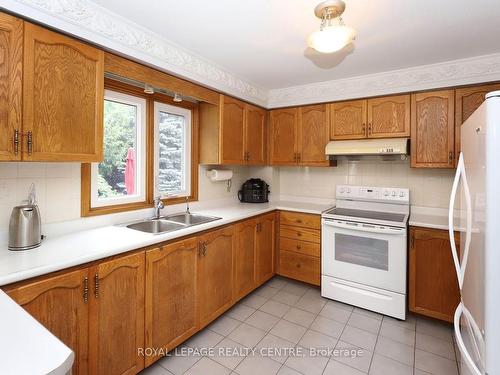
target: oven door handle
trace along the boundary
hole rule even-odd
[[[406,229],[404,228],[384,229],[372,226],[368,224],[364,225],[365,224],[349,224],[343,223],[336,221],[327,220],[323,220],[323,224],[327,226],[344,229],[361,231],[363,232],[367,232],[380,234],[399,235],[406,235]]]

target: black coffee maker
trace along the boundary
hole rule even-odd
[[[253,178],[246,181],[238,192],[238,198],[240,202],[253,203],[264,203],[268,202],[269,189],[269,185],[264,181],[260,179],[253,179]]]

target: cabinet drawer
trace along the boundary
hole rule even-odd
[[[280,250],[289,251],[299,253],[306,255],[320,257],[320,243],[314,243],[297,240],[292,239],[284,237],[280,237]]]
[[[314,229],[320,229],[321,225],[321,219],[319,215],[300,213],[296,212],[284,211],[280,211],[280,224],[302,227]]]
[[[283,237],[298,240],[311,242],[320,244],[320,231],[315,229],[296,227],[284,225],[280,225],[280,237]]]
[[[280,258],[279,262],[280,266],[279,270],[279,274],[290,278],[316,285],[320,285],[320,258],[287,251],[280,251]]]

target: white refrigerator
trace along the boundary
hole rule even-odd
[[[461,152],[450,199],[449,226],[451,249],[457,274],[461,295],[461,301],[455,313],[454,326],[456,343],[460,351],[460,363],[461,375],[468,374],[477,375],[481,374],[496,375],[500,374],[500,91],[488,93],[485,101],[467,120],[461,127]],[[460,229],[460,252],[455,248],[453,234],[453,227]],[[459,219],[454,219],[458,211]]]

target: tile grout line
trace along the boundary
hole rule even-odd
[[[376,340],[375,345],[373,349],[372,357],[370,361],[370,363],[368,367],[368,371],[367,374],[369,374],[372,366],[374,357],[376,352],[376,348],[379,340],[380,334],[382,327],[383,319],[383,315],[380,324],[378,331]],[[412,371],[413,373],[413,370]]]

